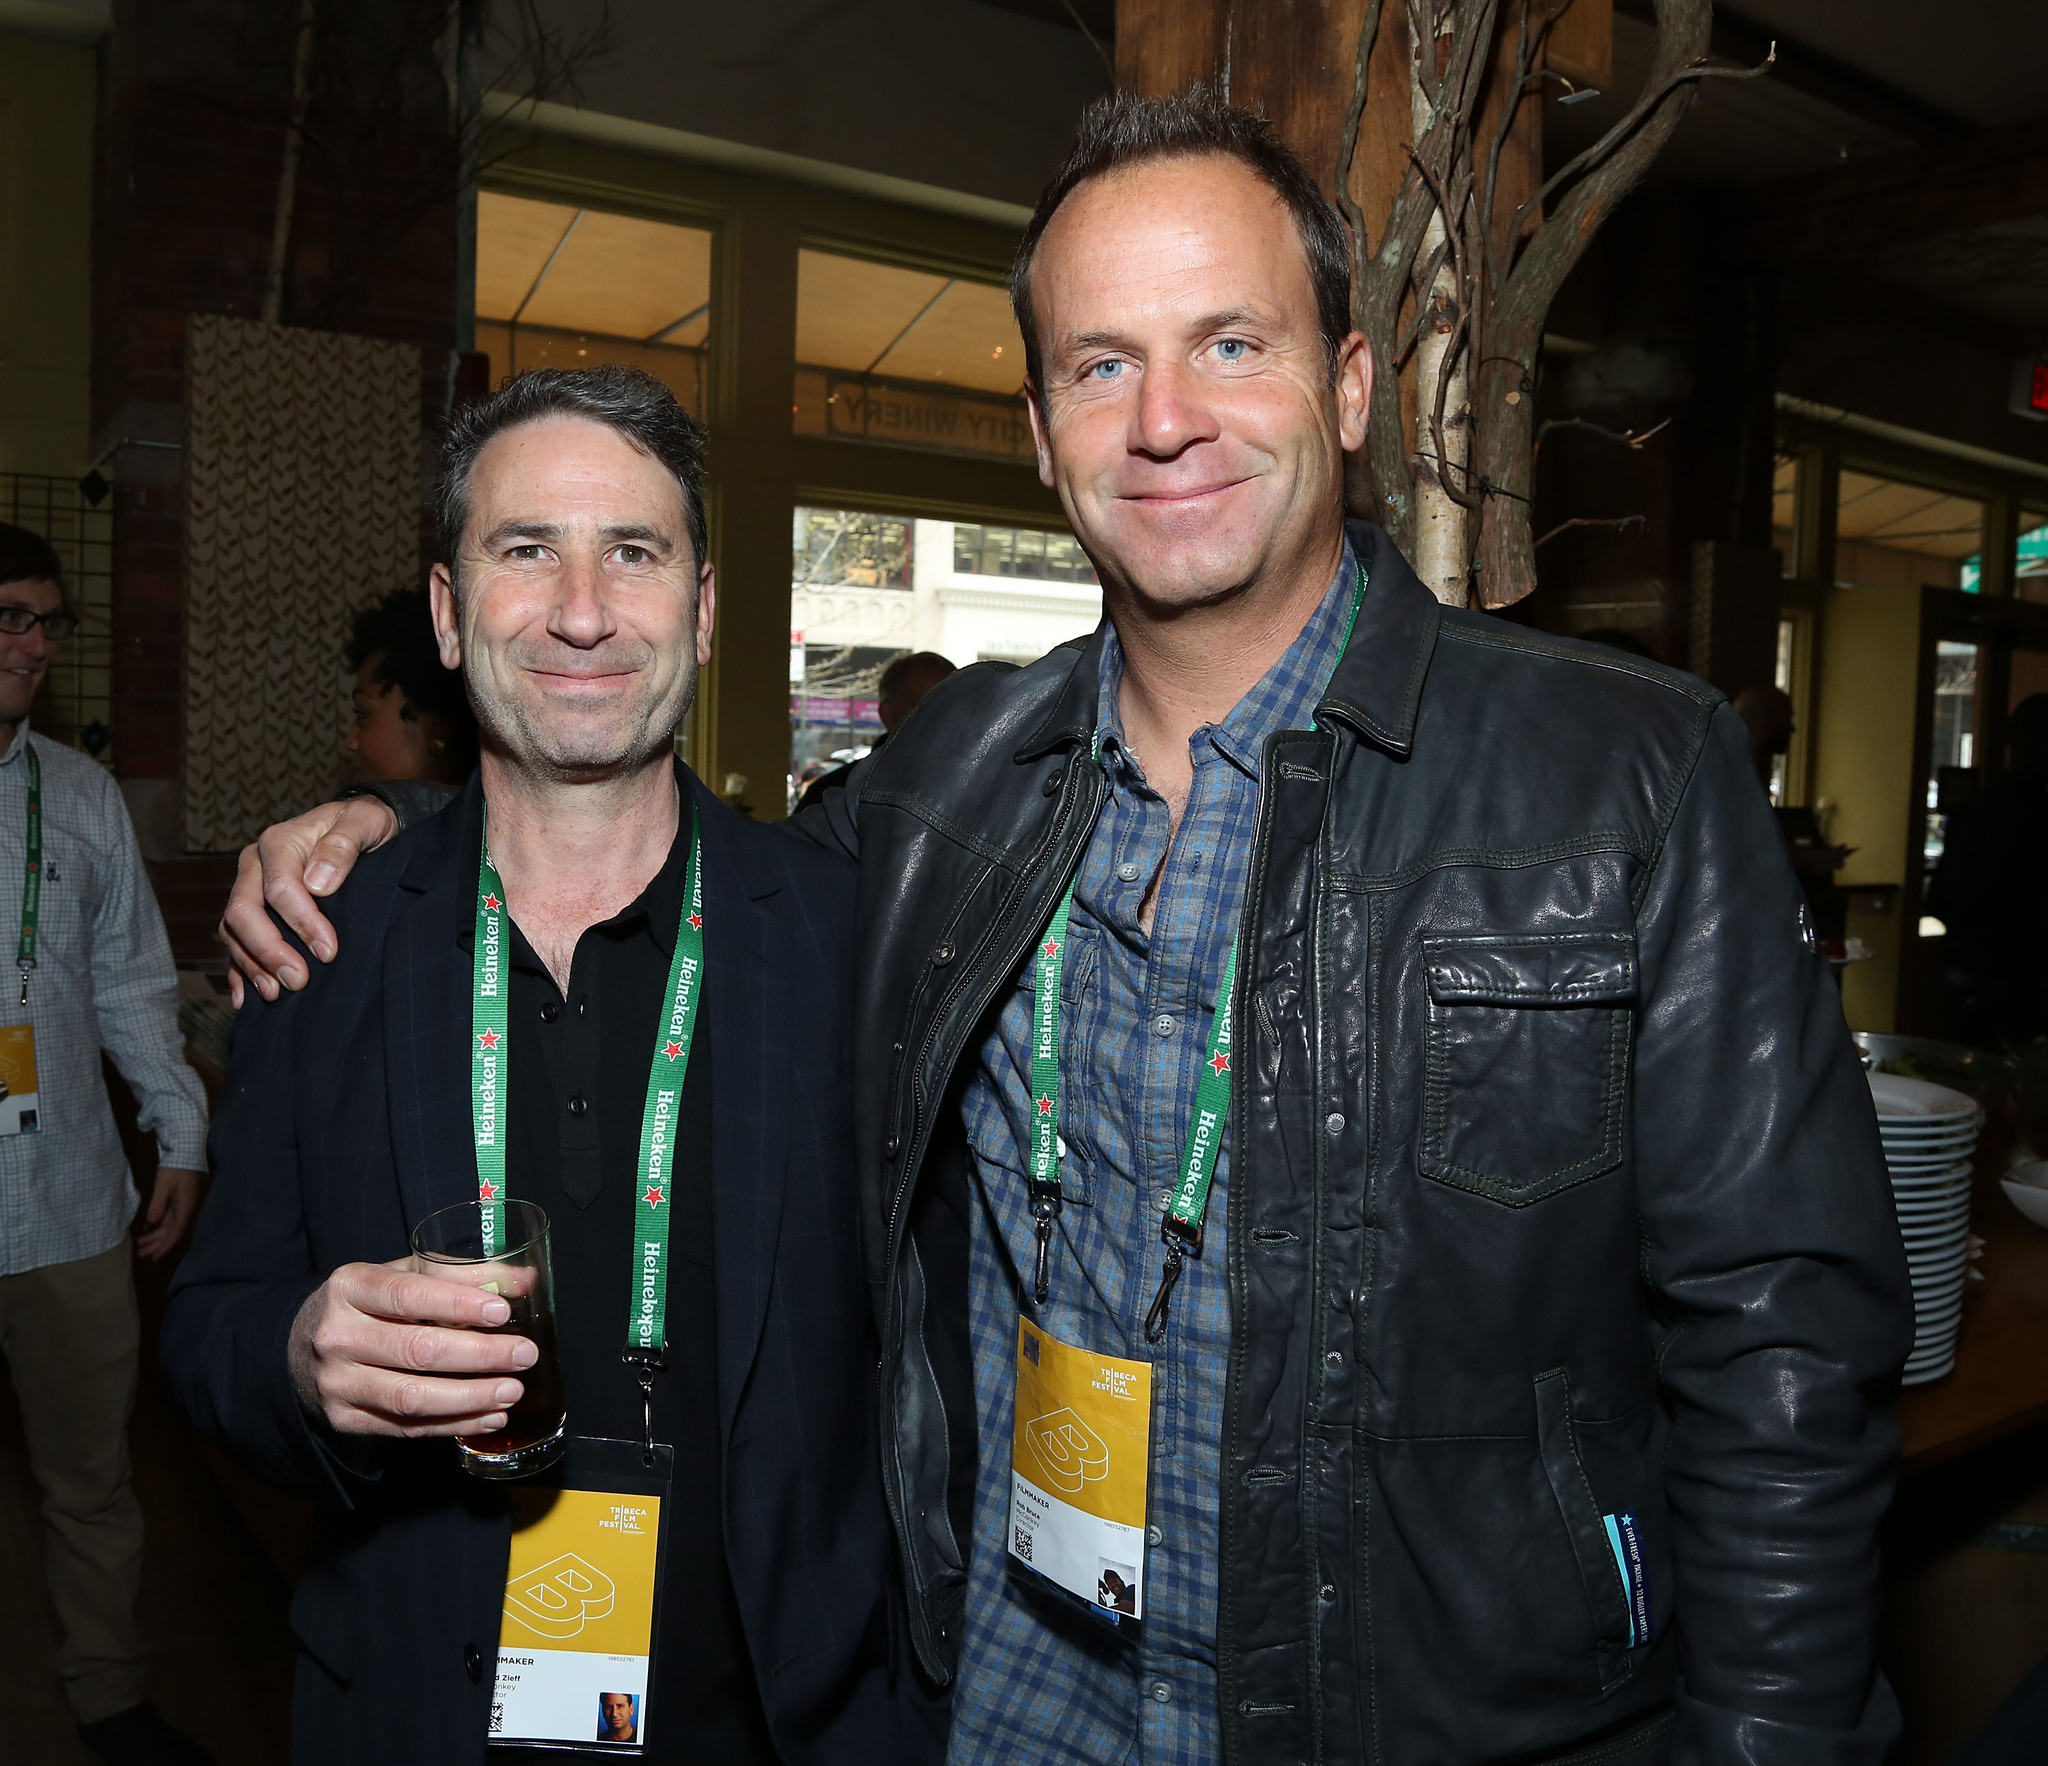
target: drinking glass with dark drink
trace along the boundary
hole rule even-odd
[[[488,1290],[506,1300],[511,1316],[492,1333],[525,1336],[534,1342],[538,1359],[519,1375],[524,1392],[509,1411],[505,1428],[491,1433],[457,1438],[461,1464],[471,1475],[498,1480],[519,1478],[542,1470],[559,1460],[566,1442],[566,1406],[555,1339],[548,1217],[537,1205],[516,1199],[487,1204],[472,1200],[435,1212],[413,1229],[411,1241],[417,1273]]]

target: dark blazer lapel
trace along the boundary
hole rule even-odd
[[[703,844],[706,979],[704,1001],[713,1052],[711,1177],[721,1426],[728,1435],[760,1343],[776,1258],[787,1160],[787,1117],[774,1096],[776,1027],[790,1008],[791,991],[784,961],[773,954],[775,919],[762,902],[780,888],[780,881],[748,851],[737,816],[691,778]]]
[[[476,1175],[470,1117],[468,1049],[470,1006],[468,953],[457,940],[471,902],[460,872],[475,780],[461,801],[421,828],[400,885],[385,949],[382,989],[393,1156],[409,1228],[434,1211],[475,1197]]]

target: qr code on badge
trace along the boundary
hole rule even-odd
[[[491,1707],[489,1726],[489,1734],[494,1735],[502,1734],[503,1726],[503,1703],[494,1701]]]
[[[1014,1528],[1015,1552],[1020,1559],[1028,1563],[1032,1561],[1032,1534],[1021,1527]]]

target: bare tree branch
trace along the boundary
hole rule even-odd
[[[1675,420],[1670,415],[1644,431],[1618,431],[1582,418],[1549,419],[1536,428],[1531,454],[1538,456],[1545,440],[1552,432],[1569,430],[1590,432],[1634,450],[1640,450],[1646,442],[1667,428]]]
[[[1647,527],[1647,517],[1640,513],[1614,518],[1574,517],[1560,523],[1534,541],[1534,547],[1539,548],[1567,530],[1578,528],[1597,528],[1639,532]]]
[[[1370,0],[1356,48],[1354,86],[1339,146],[1335,182],[1340,207],[1352,229],[1355,256],[1364,256],[1370,250],[1365,218],[1352,190],[1357,145],[1368,96],[1370,62],[1377,41],[1384,0]]]
[[[1062,0],[1065,8],[1078,30],[1101,60],[1112,81],[1115,81],[1115,66],[1112,57],[1090,29],[1072,0]]]
[[[1559,186],[1600,165],[1634,135],[1655,109],[1682,86],[1714,78],[1746,80],[1763,76],[1775,62],[1775,43],[1763,62],[1752,68],[1724,67],[1696,58],[1646,89],[1627,113],[1598,140],[1558,168],[1519,209],[1515,220],[1523,224]]]

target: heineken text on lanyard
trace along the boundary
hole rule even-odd
[[[36,967],[37,931],[42,863],[40,780],[40,763],[32,743],[27,743],[23,757],[26,780],[25,876],[18,946],[18,961],[21,977],[20,1005],[27,1005],[30,972]]]
[[[688,906],[677,927],[662,1019],[655,1040],[644,1107],[637,1178],[636,1225],[625,1355],[643,1369],[643,1385],[651,1385],[652,1370],[662,1365],[675,1139],[704,967],[701,850],[693,811],[684,891]],[[505,1098],[509,1031],[506,916],[503,885],[490,856],[487,838],[480,857],[473,978],[472,1097],[475,1150],[485,1252],[494,1255],[502,1248],[502,1200],[505,1195]]]
[[[1165,1251],[1160,1285],[1145,1322],[1146,1337],[1155,1344],[1164,1336],[1170,1300],[1188,1254],[1200,1256],[1208,1201],[1230,1106],[1237,942],[1233,936],[1217,992],[1208,1047],[1199,1077],[1179,1177],[1160,1225]],[[1029,1183],[1036,1239],[1035,1298],[1041,1307],[1049,1297],[1052,1235],[1061,1208],[1062,1094],[1060,1074],[1061,986],[1075,886],[1069,882],[1034,956],[1036,986],[1031,1065],[1033,1112]],[[1338,655],[1347,650],[1364,592],[1364,580],[1354,564],[1353,596]],[[1091,753],[1099,762],[1099,730]]]

